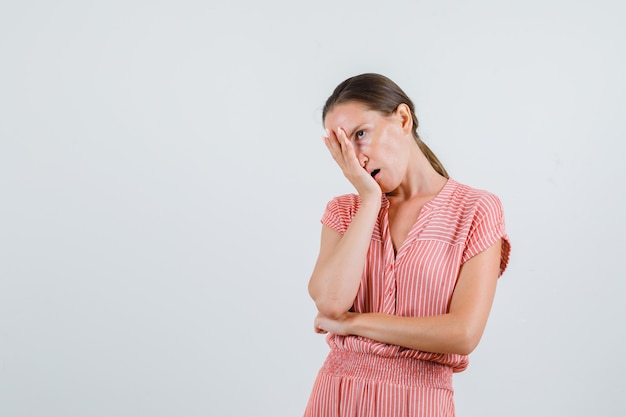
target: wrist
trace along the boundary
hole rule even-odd
[[[381,203],[382,203],[381,198],[381,193],[371,193],[369,194],[360,194],[361,204],[362,207],[372,207],[378,209],[380,209]]]
[[[358,335],[358,326],[359,320],[362,315],[363,314],[359,313],[349,312],[346,320],[345,321],[345,329],[347,334],[352,335]]]

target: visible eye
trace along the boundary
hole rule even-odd
[[[360,130],[356,132],[355,136],[357,140],[362,139],[364,137],[365,133],[365,131],[364,130]]]

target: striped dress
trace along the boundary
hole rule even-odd
[[[385,196],[371,240],[359,289],[351,310],[358,313],[377,312],[400,316],[421,317],[446,314],[461,267],[470,258],[489,247],[499,239],[503,241],[500,265],[500,275],[504,272],[509,258],[510,244],[506,234],[502,207],[499,199],[493,194],[466,186],[450,178],[440,192],[422,207],[418,218],[400,247],[394,252],[389,230],[388,217],[389,202]],[[452,374],[467,369],[468,359],[466,355],[425,352],[379,342],[359,336],[341,336],[330,334],[326,337],[331,351],[317,376],[304,417],[410,416],[417,417],[454,416]],[[359,195],[349,194],[334,198],[329,202],[321,222],[343,234],[360,206]]]

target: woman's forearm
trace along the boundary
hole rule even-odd
[[[355,313],[347,312],[337,317],[325,316],[322,311],[315,319],[315,329],[321,333],[328,332],[343,335],[353,335],[365,337],[381,342],[429,352],[444,353],[469,354],[477,345],[483,333],[496,290],[502,241],[497,241],[491,247],[476,255],[462,266],[448,312],[440,315],[424,317],[403,317],[379,313]]]
[[[427,317],[400,317],[378,313],[354,314],[350,321],[348,333],[365,337],[385,343],[397,345],[408,348],[422,351],[442,353],[469,354],[477,345],[482,334],[482,329],[473,329],[471,325],[460,317],[449,314]]]
[[[318,311],[328,317],[336,318],[351,308],[358,291],[371,238],[381,205],[380,196],[376,199],[363,200],[357,212],[345,233],[341,237],[323,236],[320,254],[309,283],[309,292],[316,304]]]

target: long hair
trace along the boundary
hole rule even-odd
[[[418,123],[413,102],[399,86],[391,80],[383,75],[371,73],[365,73],[347,79],[338,85],[325,103],[322,114],[322,121],[324,121],[327,114],[337,105],[349,102],[359,102],[371,110],[377,111],[388,116],[394,113],[399,105],[404,103],[410,108],[413,124],[412,134],[415,141],[434,169],[444,177],[450,178],[443,165],[429,147],[422,141],[417,132]]]

